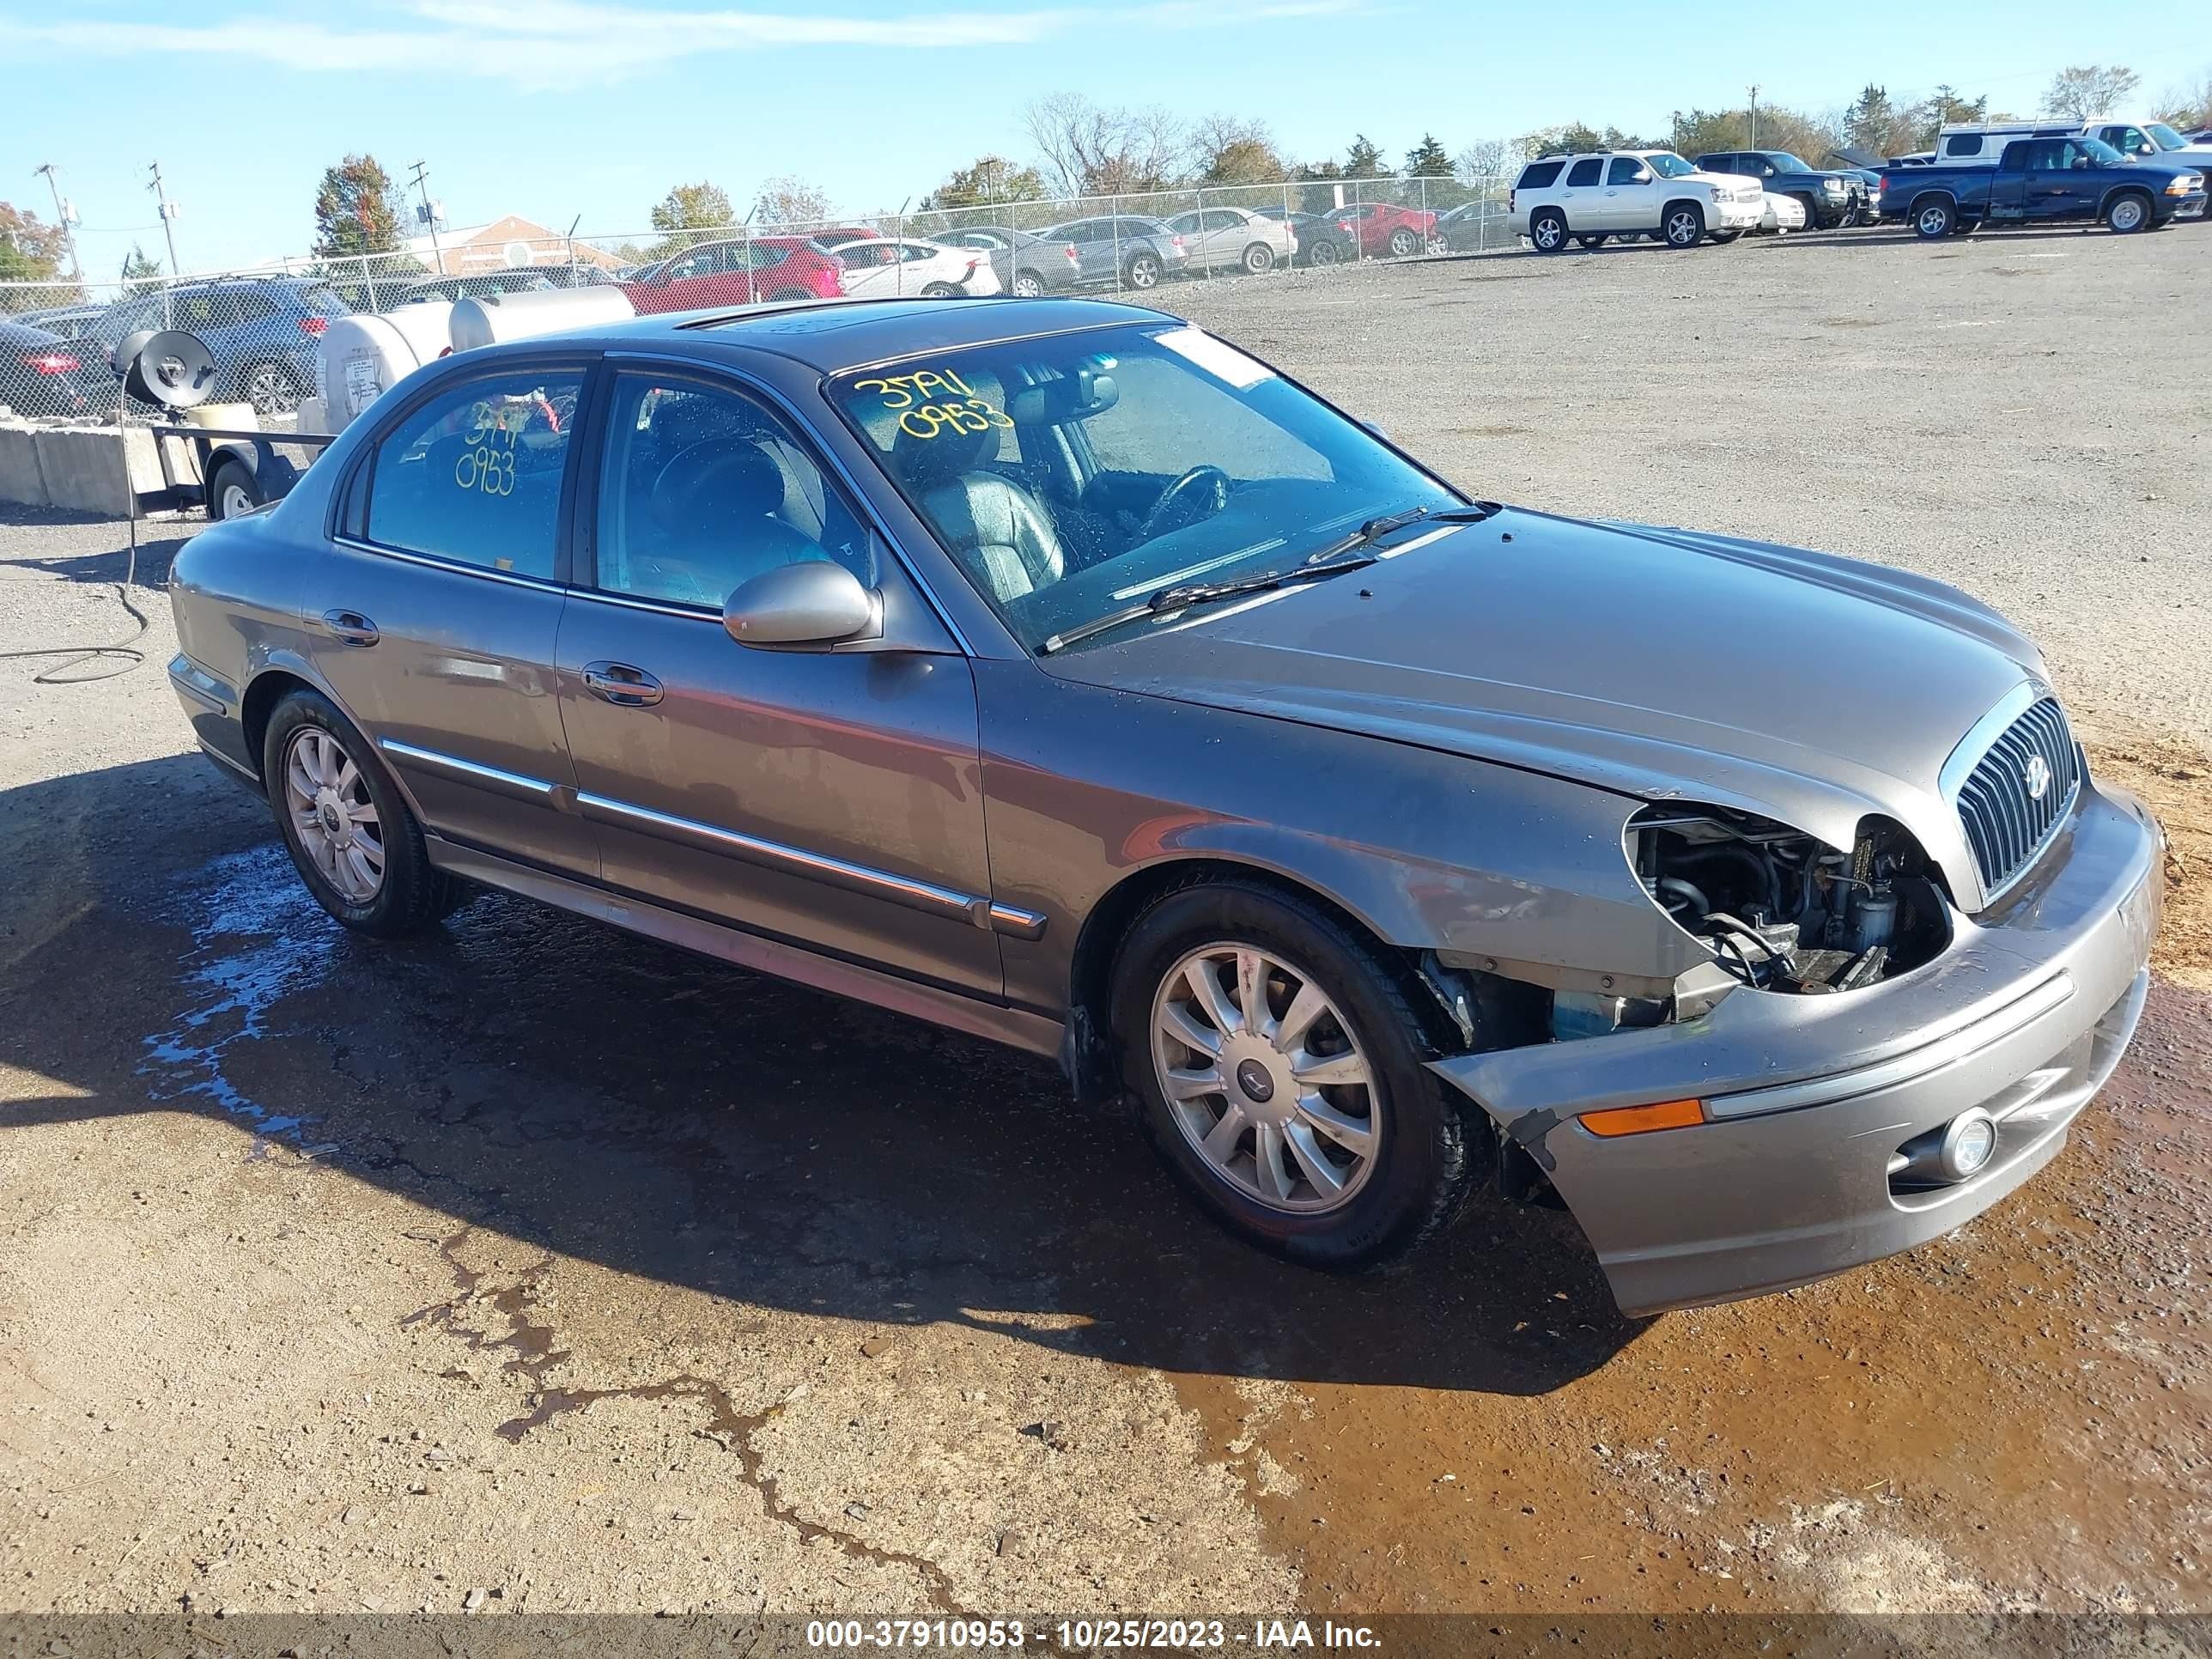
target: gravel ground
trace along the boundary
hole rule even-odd
[[[1640,1323],[1620,1319],[1565,1215],[1486,1208],[1407,1275],[1348,1283],[1301,1274],[1240,1249],[1187,1210],[1132,1133],[1067,1114],[1050,1070],[1006,1052],[690,959],[496,896],[426,944],[373,950],[327,927],[298,888],[258,807],[192,755],[158,665],[174,647],[159,591],[143,587],[148,665],[88,684],[33,686],[31,664],[0,660],[0,1610],[1478,1610],[1485,1612],[2202,1610],[2212,1483],[2204,1272],[2212,1018],[2198,927],[2212,874],[2207,781],[2207,375],[2201,296],[2212,231],[2136,239],[2016,234],[1925,247],[1878,237],[1466,261],[1176,290],[1189,313],[1296,371],[1475,489],[1541,507],[1763,534],[1929,569],[1997,602],[2034,629],[2105,769],[2149,787],[2178,833],[2170,933],[2144,1033],[2057,1165],[1990,1215],[1908,1256],[1786,1296]],[[0,517],[0,650],[124,635],[118,526]],[[140,578],[156,584],[184,526],[146,526]],[[1771,643],[1779,672],[1819,672],[1802,641]]]

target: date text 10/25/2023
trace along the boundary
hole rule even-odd
[[[938,1618],[809,1620],[805,1632],[808,1647],[833,1653],[876,1650],[1019,1650],[1034,1641],[1063,1652],[1249,1650],[1346,1650],[1373,1651],[1382,1645],[1378,1633],[1370,1626],[1299,1619],[1224,1620],[1117,1618],[1051,1620]]]

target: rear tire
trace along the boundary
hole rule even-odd
[[[1139,290],[1148,290],[1157,286],[1161,278],[1162,268],[1158,257],[1149,252],[1140,252],[1133,256],[1126,264],[1123,272],[1125,286]]]
[[[262,775],[282,838],[310,892],[331,916],[351,931],[384,939],[424,933],[463,901],[468,890],[429,864],[420,825],[365,737],[325,696],[301,689],[285,695],[271,713],[262,744]],[[308,844],[309,818],[338,829],[362,846],[362,858],[332,857],[326,867]],[[294,769],[313,791],[295,790]],[[364,870],[374,870],[373,888],[359,879]]]
[[[1343,256],[1343,250],[1334,239],[1325,237],[1316,241],[1307,256],[1309,264],[1316,267],[1332,266],[1340,262]]]
[[[298,408],[301,394],[290,369],[282,362],[271,360],[250,367],[240,378],[240,389],[245,399],[264,417],[294,413]]]
[[[1924,240],[1939,240],[1953,234],[1959,225],[1955,209],[1949,202],[1939,198],[1917,204],[1912,210],[1911,223],[1916,235]]]
[[[1024,298],[1042,297],[1046,291],[1044,283],[1040,276],[1031,270],[1018,270],[1014,276],[1011,290],[1016,296]]]
[[[1401,1255],[1447,1224],[1461,1210],[1490,1142],[1424,1063],[1434,1053],[1401,981],[1373,945],[1309,901],[1250,881],[1200,881],[1158,898],[1132,926],[1115,966],[1112,1026],[1144,1128],[1170,1167],[1215,1218],[1260,1248],[1309,1267],[1340,1271],[1373,1267]],[[1254,958],[1264,1015],[1248,1029],[1241,961]],[[1298,1080],[1332,1061],[1355,1083]],[[1300,1035],[1281,1036],[1295,1012],[1325,1003]],[[1222,1087],[1207,1091],[1200,1075],[1184,1076],[1172,1102],[1167,1091],[1171,1073],[1212,1073]],[[1212,974],[1215,997],[1201,1003],[1192,970]],[[1183,1042],[1181,1030],[1212,1048]]]
[[[959,296],[961,291],[956,285],[944,283],[933,283],[925,286],[921,292],[922,297],[944,299]]]
[[[251,469],[242,461],[232,456],[219,462],[205,483],[206,511],[210,522],[235,518],[263,503]]]
[[[1719,245],[1729,245],[1747,234],[1741,229],[1715,231],[1709,233],[1711,240]]]
[[[1555,209],[1544,209],[1531,216],[1528,234],[1532,246],[1540,253],[1554,253],[1563,251],[1568,240],[1567,222],[1563,214]]]

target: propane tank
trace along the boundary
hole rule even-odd
[[[445,301],[425,301],[402,305],[388,313],[353,315],[330,319],[322,338],[323,387],[330,431],[339,431],[416,368],[444,354],[449,348],[449,320],[455,307]]]
[[[483,298],[465,297],[453,306],[449,329],[452,348],[456,353],[491,344],[628,319],[636,313],[628,296],[620,287],[611,284],[595,284],[574,289],[544,290]]]

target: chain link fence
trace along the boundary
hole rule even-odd
[[[549,237],[453,231],[392,252],[343,258],[295,257],[242,269],[127,281],[0,283],[0,500],[27,500],[5,434],[52,428],[143,426],[174,415],[128,395],[114,368],[119,347],[146,331],[182,330],[200,338],[214,360],[213,424],[290,432],[325,394],[321,344],[332,321],[357,313],[390,313],[416,303],[616,283],[641,313],[805,298],[990,294],[1144,294],[1178,282],[1279,278],[1281,273],[1512,248],[1505,179],[1417,177],[1285,182],[1028,201],[908,213],[836,216],[817,221]]]

